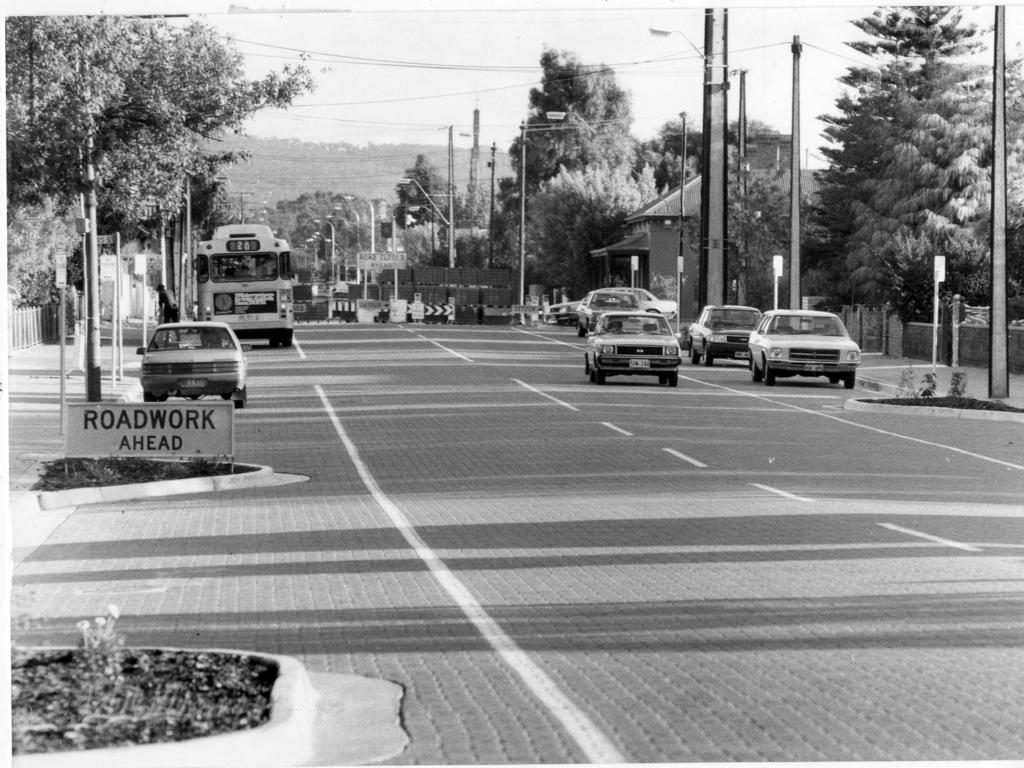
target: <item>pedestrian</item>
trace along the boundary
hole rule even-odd
[[[158,298],[158,308],[162,318],[163,323],[179,322],[179,311],[173,296],[169,291],[161,284],[157,286]]]

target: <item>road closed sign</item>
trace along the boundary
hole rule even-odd
[[[65,457],[153,457],[173,458],[196,457],[234,457],[234,405],[231,401],[215,402],[192,401],[185,403],[93,403],[68,405],[65,444]]]

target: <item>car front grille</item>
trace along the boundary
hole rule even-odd
[[[215,361],[211,362],[181,363],[149,363],[143,365],[143,375],[184,375],[207,374],[230,374],[239,372],[239,364],[234,361]]]
[[[621,355],[651,355],[662,356],[666,345],[616,345],[615,349],[615,353]]]
[[[737,343],[744,344],[749,341],[749,334],[738,335],[728,334],[726,338],[727,343]]]
[[[812,362],[838,362],[840,355],[839,349],[792,348],[789,353],[789,358],[791,361]]]

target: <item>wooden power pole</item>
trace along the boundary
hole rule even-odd
[[[798,311],[801,307],[801,292],[800,275],[801,271],[800,246],[801,236],[800,225],[800,79],[799,65],[802,48],[799,36],[794,36],[791,48],[793,55],[791,162],[791,211],[790,286],[789,307]]]
[[[701,259],[699,267],[699,301],[702,306],[709,304],[724,304],[726,300],[727,206],[727,100],[728,80],[727,57],[727,9],[718,8],[705,10],[704,81],[701,201]]]
[[[1009,396],[1007,309],[1006,197],[1007,176],[1006,171],[1005,93],[1005,5],[995,7],[995,51],[994,55],[993,144],[991,225],[991,268],[990,341],[989,398],[1004,398]]]

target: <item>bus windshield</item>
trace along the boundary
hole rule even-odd
[[[213,254],[210,258],[210,277],[213,282],[233,282],[241,280],[276,280],[279,274],[277,253],[229,253],[227,254]]]

